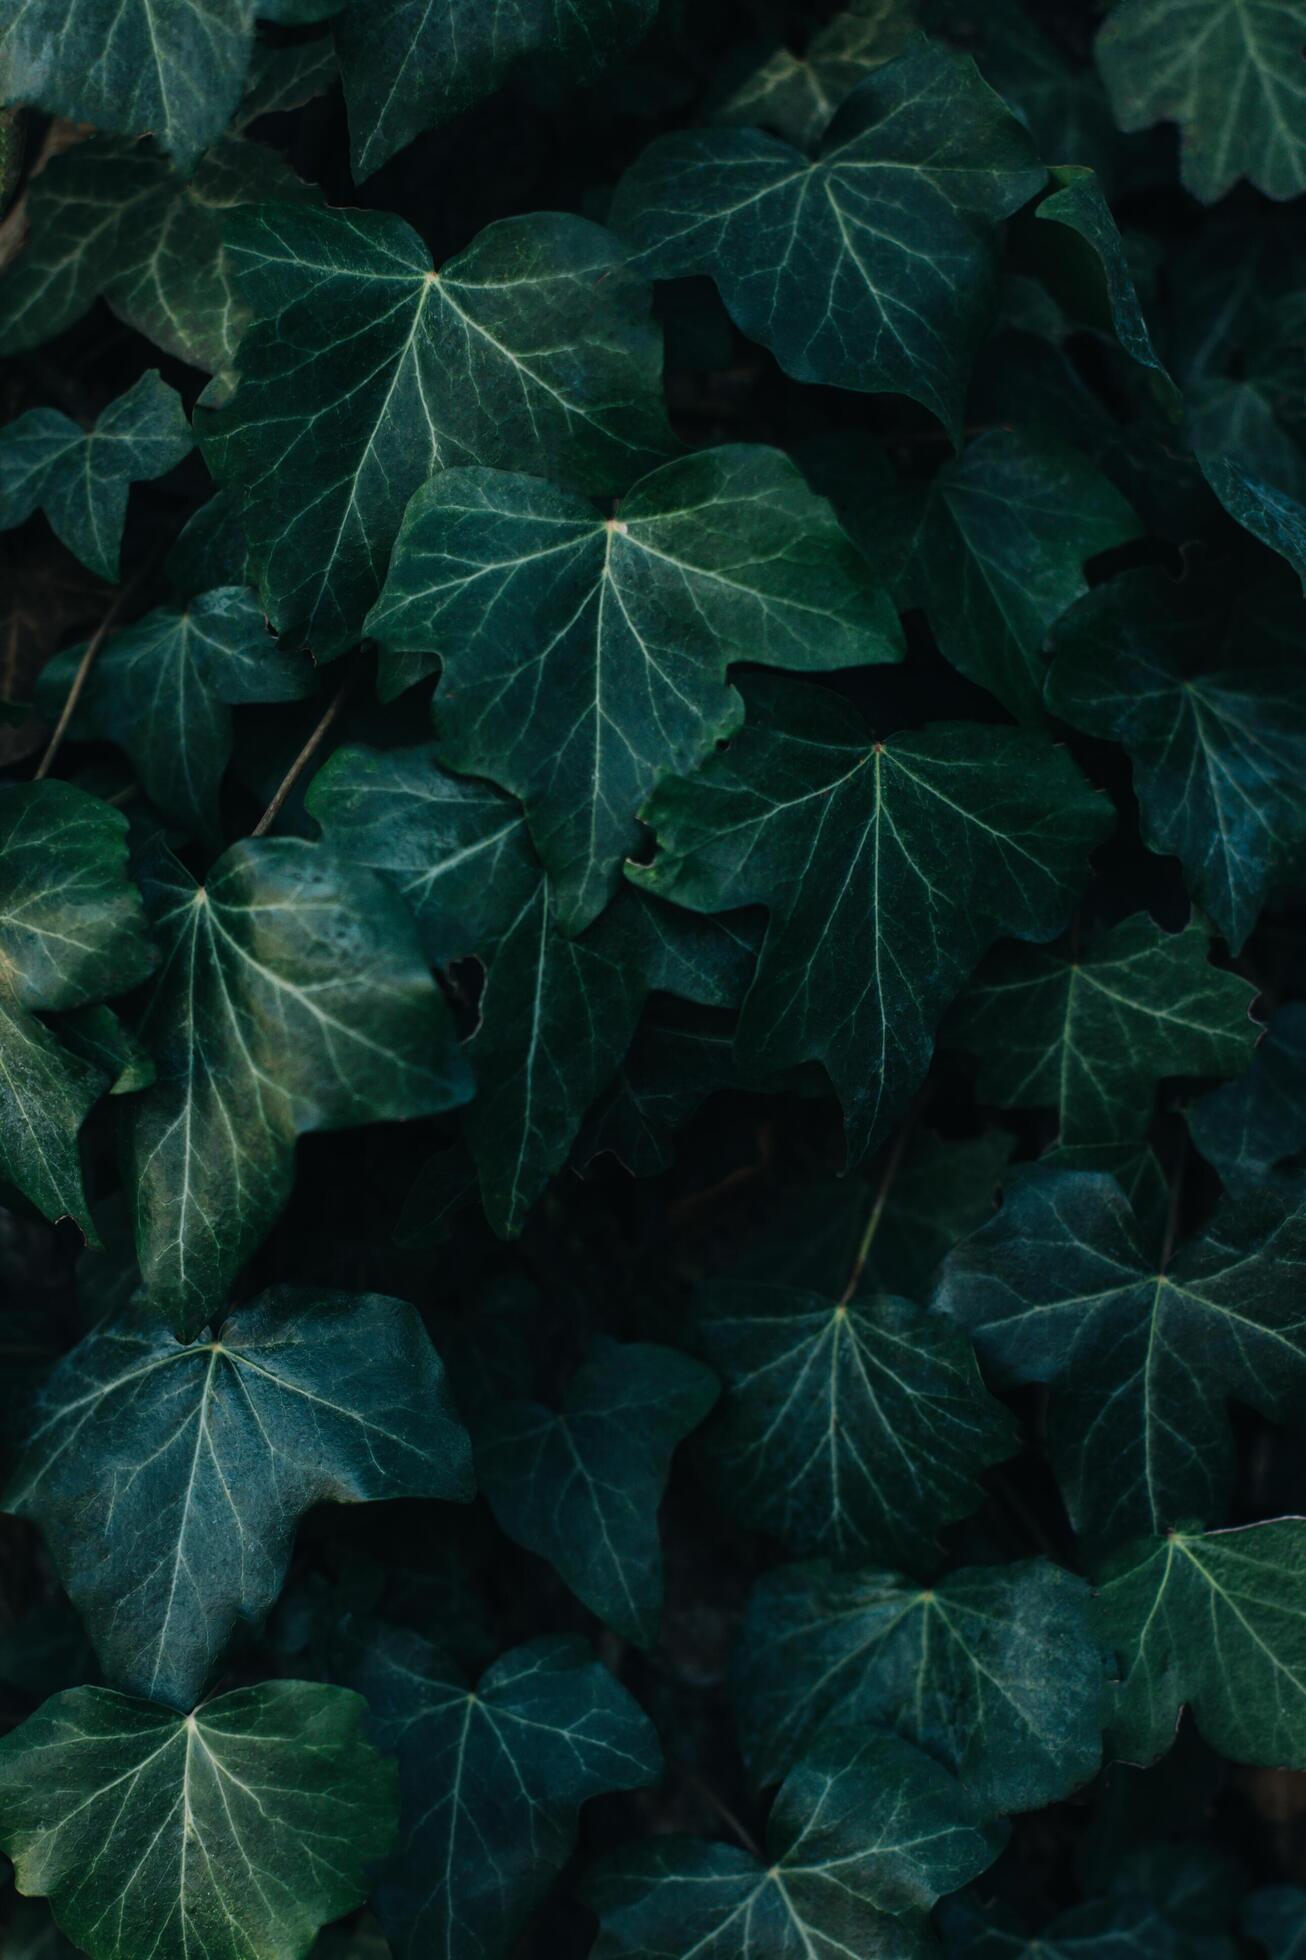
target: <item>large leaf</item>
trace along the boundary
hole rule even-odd
[[[848,93],[874,68],[900,53],[913,32],[912,10],[907,0],[855,0],[811,35],[800,55],[782,43],[759,53],[750,48],[732,65],[729,82],[713,105],[712,121],[769,129],[802,149],[815,146]]]
[[[260,839],[233,845],[200,886],[174,857],[160,856],[145,888],[165,959],[141,1028],[158,1070],[157,1082],[131,1108],[126,1152],[135,1213],[136,1242],[151,1311],[181,1338],[192,1337],[224,1310],[232,1282],[278,1215],[293,1183],[295,1137],[305,1132],[433,1113],[467,1100],[473,1084],[454,1043],[451,1019],[418,947],[412,922],[401,901],[371,874],[300,840]]]
[[[958,1888],[990,1863],[1000,1847],[1002,1834],[982,1821],[982,1812],[944,1769],[896,1737],[825,1737],[791,1772],[778,1792],[768,1821],[766,1861],[732,1845],[677,1836],[656,1837],[611,1854],[586,1881],[584,1893],[601,1921],[592,1960],[755,1960],[806,1960],[806,1956],[875,1956],[875,1960],[924,1960],[935,1948],[926,1917],[938,1896]]]
[[[381,1878],[376,1907],[399,1960],[507,1960],[530,1916],[575,1847],[579,1806],[602,1792],[646,1787],[661,1771],[656,1733],[637,1705],[578,1639],[551,1637],[534,1640],[495,1661],[474,1688],[424,1641],[411,1634],[386,1629],[366,1633],[356,1682],[368,1698],[376,1740],[400,1759],[401,1825],[399,1849]]]
[[[190,451],[194,440],[179,395],[152,369],[105,409],[89,432],[56,408],[34,408],[0,430],[0,529],[12,528],[41,508],[59,539],[89,568],[105,579],[116,580],[130,484],[167,475]]]
[[[389,1298],[277,1288],[225,1319],[209,1338],[183,1346],[147,1318],[128,1318],[98,1327],[53,1371],[37,1401],[26,1446],[5,1495],[6,1509],[42,1524],[65,1586],[87,1621],[106,1677],[125,1690],[189,1710],[197,1701],[239,1618],[261,1620],[284,1584],[297,1518],[313,1504],[419,1496],[466,1501],[473,1493],[470,1442],[454,1414],[442,1368],[412,1307]]]
[[[94,1687],[59,1693],[0,1742],[0,1841],[13,1860],[20,1890],[49,1897],[63,1931],[97,1960],[302,1960],[319,1926],[360,1903],[368,1867],[394,1841],[394,1769],[359,1734],[366,1705],[347,1690],[297,1681],[276,1681],[222,1695],[190,1716]]]
[[[158,608],[110,638],[95,661],[79,701],[75,733],[114,741],[129,755],[146,795],[170,823],[211,843],[219,838],[218,793],[233,748],[232,705],[298,699],[312,692],[316,679],[305,657],[278,652],[253,594],[238,587],[224,587],[201,594],[182,609]],[[48,664],[40,678],[36,700],[54,716],[67,693],[84,649],[75,647]]]
[[[230,265],[254,321],[239,346],[237,395],[207,418],[206,453],[219,481],[237,489],[265,604],[275,625],[326,659],[351,646],[378,591],[407,499],[434,470],[471,463],[527,469],[590,492],[621,490],[671,446],[660,395],[661,348],[644,280],[626,269],[616,239],[581,217],[540,214],[501,220],[437,272],[418,234],[395,215],[282,204],[232,214],[225,234]]]
[[[990,690],[1023,721],[1041,720],[1045,666],[1043,648],[1048,629],[1086,590],[1085,561],[1134,537],[1140,528],[1132,510],[1108,479],[1071,446],[1048,437],[1000,429],[978,437],[923,490],[898,485],[877,497],[860,496],[845,514],[850,530],[873,566],[891,585],[901,609],[924,609],[946,658],[967,677]]]
[[[76,1134],[87,1111],[110,1084],[98,1064],[67,1052],[34,1013],[74,1008],[135,986],[155,963],[139,894],[127,877],[127,823],[122,815],[78,788],[56,781],[0,786],[0,1172],[50,1219],[71,1215],[91,1242],[97,1243],[83,1189]]]
[[[1237,953],[1269,894],[1306,873],[1306,818],[1298,788],[1306,765],[1306,709],[1299,690],[1301,606],[1234,607],[1201,575],[1175,582],[1159,571],[1128,573],[1086,596],[1056,629],[1046,698],[1053,712],[1088,733],[1122,743],[1132,759],[1146,842],[1155,850],[1180,857],[1192,893]]]
[[[256,143],[225,136],[202,158],[192,177],[183,179],[145,145],[95,137],[53,157],[31,184],[26,200],[30,233],[19,257],[0,283],[0,354],[17,353],[51,338],[79,319],[102,294],[117,315],[165,351],[212,373],[231,361],[246,320],[221,254],[228,212],[237,205],[291,198],[317,199],[317,189],[300,181],[273,152]]]
[[[702,1289],[693,1325],[693,1342],[725,1383],[722,1402],[704,1436],[705,1466],[726,1509],[779,1538],[791,1553],[830,1552],[843,1559],[882,1557],[918,1570],[938,1559],[932,1536],[940,1526],[974,1509],[980,1500],[979,1472],[1016,1450],[1016,1430],[1006,1410],[985,1392],[969,1341],[910,1302],[888,1296],[844,1299],[766,1282],[720,1281]]]
[[[25,0],[0,14],[0,101],[34,104],[52,114],[128,136],[148,132],[187,169],[225,127],[238,101],[249,60],[255,13],[254,0],[207,0],[203,7],[176,4],[176,0]]]
[[[354,749],[338,752],[314,783],[308,806],[334,850],[391,878],[413,908],[431,958],[443,962],[476,953],[487,966],[477,1031],[468,1049],[478,1086],[466,1123],[488,1216],[501,1233],[519,1232],[529,1207],[568,1157],[586,1109],[609,1081],[631,1042],[645,998],[655,988],[709,1005],[728,1006],[739,996],[751,968],[754,941],[732,921],[699,923],[627,892],[584,935],[571,939],[559,930],[555,897],[531,850],[520,806],[485,783],[447,775],[427,747],[378,754]]]
[[[354,176],[359,182],[426,128],[447,122],[521,72],[578,86],[594,81],[612,53],[642,36],[654,22],[658,0],[445,0],[433,7],[428,0],[353,0],[335,22],[334,32],[348,106]]]
[[[1059,1118],[1059,1140],[1069,1146],[1142,1137],[1152,1117],[1157,1082],[1174,1075],[1233,1075],[1247,1064],[1261,1028],[1249,1015],[1258,990],[1250,983],[1209,963],[1209,935],[1195,921],[1179,933],[1167,934],[1144,914],[1136,914],[1088,944],[1076,957],[1039,949],[998,949],[982,966],[945,1025],[945,1039],[979,1057],[977,1088],[982,1099],[1006,1107],[1054,1107]]]
[[[1120,0],[1098,35],[1094,51],[1119,125],[1128,132],[1165,120],[1178,123],[1182,139],[1181,164],[1184,186],[1205,203],[1220,198],[1244,175],[1271,198],[1290,199],[1306,189],[1306,79],[1300,54],[1306,35],[1306,4],[1301,0]]]
[[[446,471],[417,492],[404,517],[382,596],[367,618],[366,633],[380,643],[382,687],[393,694],[439,665],[443,675],[434,706],[443,759],[454,768],[494,780],[523,800],[537,849],[553,881],[563,929],[578,932],[598,915],[620,882],[620,863],[639,840],[636,813],[661,776],[685,774],[739,725],[743,702],[726,681],[727,665],[741,660],[794,669],[832,669],[901,657],[899,622],[826,505],[779,451],[738,444],[673,461],[633,487],[613,518],[533,477],[479,470]]]
[[[860,83],[837,114],[815,159],[758,130],[708,129],[658,137],[618,186],[611,222],[635,246],[635,264],[656,278],[709,274],[741,330],[770,348],[785,371],[799,381],[907,395],[930,409],[957,440],[971,358],[990,323],[996,294],[995,226],[1039,191],[1046,177],[1024,129],[985,85],[969,59],[922,42]]]
[[[1221,1210],[1200,1238],[1186,1244],[1160,1271],[1115,1180],[1088,1172],[1036,1169],[1011,1174],[998,1216],[946,1258],[934,1304],[970,1333],[991,1375],[1000,1381],[1054,1383],[1049,1423],[1051,1453],[1073,1522],[1101,1546],[1193,1519],[1219,1523],[1229,1498],[1234,1459],[1226,1405],[1232,1396],[1276,1420],[1294,1419],[1306,1405],[1306,1324],[1300,1294],[1306,1275],[1306,1213],[1272,1202]]]
[[[966,1568],[923,1588],[895,1573],[864,1569],[838,1573],[825,1561],[782,1567],[764,1577],[753,1590],[735,1667],[742,1747],[754,1775],[765,1784],[779,1779],[822,1731],[891,1728],[951,1768],[986,1810],[996,1813],[1034,1809],[1062,1799],[1097,1772],[1106,1710],[1104,1661],[1091,1626],[1087,1583],[1045,1560]]]
[[[661,848],[651,866],[632,866],[629,875],[641,886],[701,912],[765,904],[771,917],[756,976],[741,1013],[737,1045],[744,1067],[760,1073],[819,1059],[843,1102],[851,1155],[858,1157],[885,1134],[926,1071],[934,1026],[984,952],[1003,934],[1047,940],[1064,924],[1086,871],[1085,854],[1110,829],[1111,813],[1064,753],[1033,733],[953,723],[876,741],[855,712],[833,696],[791,683],[758,681],[747,688],[749,720],[727,752],[711,757],[691,780],[663,782],[645,809]]]
[[[1306,1617],[1301,1609],[1306,1575],[1306,1520],[1292,1518],[1207,1534],[1187,1529],[1135,1545],[1107,1572],[1098,1594],[1097,1617],[1102,1640],[1116,1651],[1121,1679],[1108,1741],[1115,1753],[1131,1761],[1148,1763],[1171,1746],[1182,1707],[1190,1706],[1200,1732],[1216,1750],[1236,1761],[1299,1769],[1306,1766]]]
[[[558,1413],[535,1402],[508,1400],[498,1403],[475,1431],[477,1476],[500,1524],[510,1537],[550,1561],[583,1603],[620,1634],[648,1648],[656,1641],[662,1602],[662,1569],[657,1516],[675,1448],[703,1419],[719,1392],[714,1376],[691,1357],[647,1343],[621,1344],[599,1337],[572,1378]]]
[[[1295,1001],[1278,1010],[1246,1073],[1236,1081],[1210,1092],[1187,1110],[1188,1129],[1197,1147],[1218,1172],[1225,1188],[1237,1196],[1251,1196],[1288,1160],[1306,1150],[1306,1006]]]

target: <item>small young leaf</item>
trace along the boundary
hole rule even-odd
[[[732,75],[730,86],[713,106],[711,118],[716,123],[765,128],[803,149],[814,148],[843,100],[869,72],[900,53],[912,34],[912,10],[907,0],[854,0],[810,37],[801,55],[780,44],[758,56],[749,49],[744,73]]]
[[[395,1770],[360,1735],[364,1701],[344,1689],[297,1681],[275,1681],[225,1694],[189,1716],[95,1687],[59,1693],[0,1741],[0,1842],[13,1860],[20,1889],[49,1898],[61,1928],[95,1960],[194,1960],[302,1960],[319,1926],[360,1903],[367,1869],[394,1842]]]

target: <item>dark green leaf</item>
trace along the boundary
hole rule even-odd
[[[982,1908],[970,1898],[948,1903],[945,1922],[947,1960],[1186,1960],[1177,1933],[1151,1900],[1132,1898],[1088,1900],[1061,1913],[1035,1933],[1028,1931],[1014,1913],[1001,1905]]]
[[[366,1705],[347,1690],[302,1682],[276,1681],[222,1695],[190,1716],[97,1688],[77,1688],[56,1696],[0,1742],[0,1841],[12,1857],[21,1890],[49,1897],[62,1929],[95,1960],[281,1960],[300,1960],[320,1925],[361,1902],[367,1867],[394,1841],[394,1768],[359,1733]]]
[[[1190,1134],[1204,1157],[1216,1168],[1225,1187],[1236,1196],[1252,1196],[1286,1160],[1306,1150],[1306,1006],[1296,1002],[1279,1009],[1246,1072],[1239,1080],[1210,1092],[1186,1112]]]
[[[802,149],[814,147],[847,95],[871,70],[899,54],[910,37],[913,23],[909,0],[855,0],[812,35],[800,56],[782,43],[758,53],[750,49],[735,66],[728,86],[713,106],[713,122],[767,128]]]
[[[1291,564],[1306,592],[1306,455],[1276,420],[1259,389],[1246,382],[1236,381],[1208,388],[1191,407],[1189,421],[1193,445],[1205,477],[1226,511],[1240,525]]]
[[[1158,375],[1166,405],[1175,405],[1175,392],[1153,345],[1135,287],[1121,235],[1094,171],[1081,165],[1063,165],[1051,169],[1052,192],[1038,203],[1034,216],[1072,234],[1086,249],[1075,250],[1062,235],[1063,266],[1059,267],[1060,282],[1074,294],[1077,311],[1091,323],[1112,334],[1130,358]]]
[[[438,665],[443,673],[434,708],[443,760],[455,769],[493,780],[523,800],[538,852],[553,881],[562,929],[575,933],[591,923],[619,886],[621,861],[638,843],[637,810],[662,776],[685,774],[739,725],[743,702],[725,680],[728,664],[742,660],[792,669],[829,669],[901,658],[899,622],[825,503],[813,495],[788,457],[763,447],[735,445],[674,461],[633,487],[612,518],[532,477],[481,470],[444,471],[416,494],[404,517],[383,594],[366,621],[366,634],[380,643],[382,688],[395,695]]]
[[[149,1086],[154,1080],[153,1062],[134,1033],[125,1026],[113,1010],[101,1003],[77,1009],[60,1017],[58,1027],[62,1046],[97,1069],[108,1079],[110,1095],[135,1093]]]
[[[492,224],[437,273],[424,243],[402,220],[388,213],[326,211],[286,203],[231,215],[225,239],[237,285],[255,320],[239,346],[237,395],[207,417],[205,451],[220,482],[236,489],[266,608],[275,626],[327,659],[352,645],[383,580],[385,563],[409,496],[434,470],[473,463],[527,469],[589,491],[620,490],[671,446],[659,392],[661,349],[644,280],[626,270],[615,239],[578,216],[538,214]]]
[[[465,1500],[473,1494],[470,1444],[453,1411],[442,1368],[412,1307],[391,1298],[277,1288],[225,1320],[208,1339],[182,1346],[149,1319],[129,1319],[98,1328],[53,1371],[37,1402],[24,1452],[5,1494],[6,1509],[41,1523],[68,1592],[85,1617],[107,1677],[124,1690],[188,1710],[196,1703],[239,1618],[258,1622],[282,1590],[299,1515],[319,1501],[356,1502],[411,1496]]]
[[[1242,1915],[1242,1924],[1245,1931],[1265,1947],[1270,1960],[1299,1960],[1306,1951],[1306,1892],[1299,1887],[1284,1885],[1264,1887],[1256,1892],[1246,1901]]]
[[[995,308],[994,228],[1040,189],[1046,177],[1025,131],[981,80],[970,60],[921,42],[854,88],[831,125],[816,160],[758,130],[709,129],[660,137],[621,182],[613,208],[613,226],[633,241],[637,267],[659,278],[706,273],[716,280],[731,316],[745,333],[767,346],[794,379],[868,391],[906,394],[936,415],[957,441],[970,360]]]
[[[631,866],[629,875],[644,888],[704,913],[761,903],[772,915],[755,977],[741,1013],[737,1048],[744,1068],[762,1073],[820,1060],[843,1102],[851,1155],[856,1159],[884,1135],[920,1081],[930,1058],[933,1028],[977,961],[1000,934],[1047,940],[1063,925],[1085,873],[1085,854],[1110,829],[1111,813],[1064,754],[1033,733],[950,723],[877,742],[854,712],[834,696],[791,683],[758,681],[747,688],[749,720],[727,752],[711,757],[691,780],[663,782],[645,808],[661,848],[651,866]]]

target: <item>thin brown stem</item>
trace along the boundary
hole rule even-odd
[[[56,755],[63,741],[95,661],[121,610],[153,568],[153,560],[119,589],[84,650],[53,731],[35,771],[34,780],[42,780],[48,775]]]
[[[899,1130],[880,1181],[849,1277],[838,1304],[844,1306],[853,1298],[867,1262],[914,1121],[913,1117],[908,1117]]]
[[[321,744],[346,703],[356,681],[358,670],[356,665],[343,679],[338,690],[287,771],[263,815],[250,835],[260,838],[269,831],[287,800],[298,778]]]

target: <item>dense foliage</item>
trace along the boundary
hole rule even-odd
[[[1306,230],[1305,0],[452,0],[0,0],[0,530],[7,563],[0,744],[0,1953],[12,1960],[730,1960],[1287,1960],[1306,1951]]]

